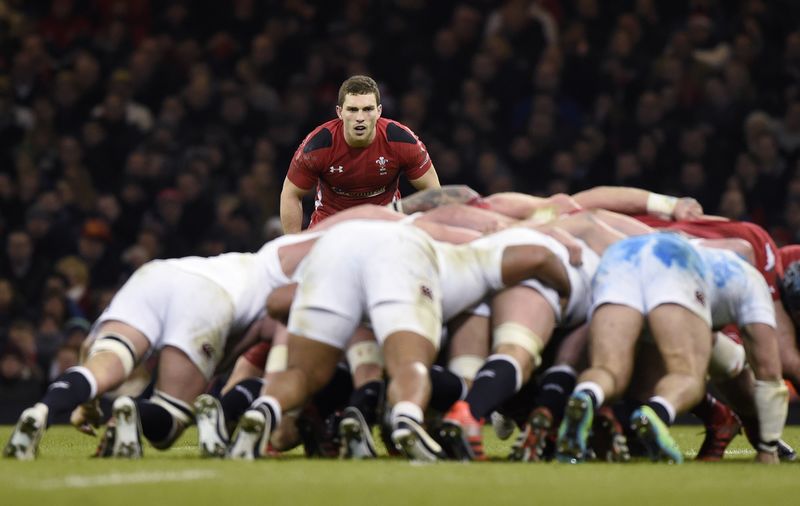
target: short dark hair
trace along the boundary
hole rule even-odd
[[[380,93],[376,81],[367,76],[361,75],[356,75],[350,77],[344,81],[340,87],[338,95],[338,106],[342,106],[347,94],[359,95],[374,94],[378,105],[381,103]]]

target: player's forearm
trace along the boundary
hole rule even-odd
[[[280,205],[280,217],[283,230],[285,234],[293,233],[297,233],[301,231],[303,217],[302,202],[300,199],[293,196],[288,196],[282,195]]]

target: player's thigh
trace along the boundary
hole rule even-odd
[[[593,368],[598,366],[627,375],[631,370],[637,341],[645,318],[638,310],[625,305],[615,304],[603,304],[594,311],[590,324],[589,350],[590,364]]]
[[[158,378],[156,382],[156,389],[166,394],[189,404],[199,395],[205,391],[208,383],[206,377],[195,363],[183,350],[170,346],[166,346],[161,350],[158,361]]]
[[[712,335],[711,330],[706,320],[688,308],[675,304],[662,304],[651,311],[647,317],[649,327],[655,343],[663,359],[665,368],[668,373],[682,373],[697,377],[705,376],[708,366],[712,342]]]

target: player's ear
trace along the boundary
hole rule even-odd
[[[342,119],[342,107],[338,105],[336,107],[336,113],[338,118],[341,119]]]
[[[377,109],[377,116],[380,117],[382,113],[382,104],[378,104]]]

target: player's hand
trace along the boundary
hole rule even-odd
[[[757,451],[755,462],[763,464],[769,464],[774,465],[780,463],[779,457],[777,451]]]
[[[93,436],[97,435],[95,429],[101,425],[103,420],[103,413],[99,405],[99,400],[95,399],[79,406],[71,413],[70,422],[79,432]]]
[[[689,197],[683,197],[678,200],[673,211],[673,216],[676,221],[696,219],[702,217],[703,217],[703,209],[701,204],[696,199]]]
[[[582,206],[571,196],[563,193],[552,194],[547,200],[557,209],[558,214],[566,214],[582,210]]]

